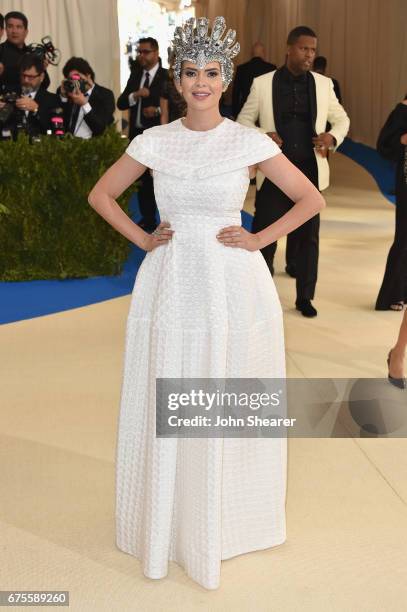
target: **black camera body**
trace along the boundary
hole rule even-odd
[[[14,104],[19,97],[20,97],[18,93],[13,91],[9,92],[4,92],[0,97],[1,101],[7,103]]]
[[[0,111],[0,123],[5,124],[13,113],[15,109],[15,103],[19,96],[16,92],[5,92],[0,95],[0,101],[6,104]]]
[[[86,80],[79,78],[68,78],[63,81],[63,86],[67,94],[68,93],[78,93],[80,92],[84,94],[88,88],[88,83]]]

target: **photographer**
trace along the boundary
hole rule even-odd
[[[68,60],[63,69],[63,73],[65,78],[57,92],[60,96],[64,115],[65,131],[85,139],[102,134],[108,125],[114,122],[113,114],[115,109],[115,103],[114,96],[112,91],[95,83],[95,73],[85,58],[73,57]]]
[[[25,42],[28,32],[28,22],[27,18],[23,13],[16,11],[11,11],[4,17],[7,38],[5,42],[0,44],[0,90],[8,92],[17,92],[20,85],[19,67],[21,59],[29,50]],[[41,87],[46,90],[50,84],[50,80],[48,75],[45,70]]]
[[[15,137],[19,127],[22,127],[25,131],[31,135],[45,134],[51,127],[51,118],[53,115],[56,107],[61,106],[57,96],[41,88],[41,84],[44,79],[44,70],[41,58],[33,54],[27,54],[22,57],[20,65],[20,84],[16,96],[4,96],[6,100],[0,102],[0,117],[6,117],[2,127],[8,128]],[[9,108],[9,115],[4,109]]]

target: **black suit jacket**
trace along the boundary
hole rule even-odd
[[[97,84],[95,84],[93,91],[89,97],[88,101],[92,108],[92,110],[85,114],[83,120],[88,125],[92,132],[92,136],[97,136],[102,134],[108,125],[111,125],[114,121],[114,116],[115,104],[114,95],[111,90]],[[74,133],[76,125],[71,125],[71,118],[73,111],[74,104],[68,99],[67,103],[61,101],[60,105],[63,109],[64,124],[66,132]],[[60,88],[58,88],[57,93],[60,94]]]
[[[376,147],[379,153],[385,158],[399,163],[404,162],[405,145],[401,144],[400,139],[403,134],[407,132],[407,106],[401,103],[398,103],[387,119],[379,134]]]
[[[36,92],[35,101],[39,106],[37,113],[28,113],[27,119],[30,134],[46,134],[47,130],[52,129],[51,120],[56,108],[61,107],[61,106],[58,96],[41,88]]]
[[[46,134],[48,130],[52,129],[51,119],[55,112],[55,109],[61,106],[58,96],[41,88],[36,92],[35,101],[39,107],[36,113],[30,112],[26,115],[27,132],[31,135]],[[5,127],[10,129],[15,135],[19,117],[26,112],[15,108],[14,111],[6,123]],[[16,93],[21,94],[21,89]]]
[[[149,85],[150,95],[145,98],[141,98],[141,114],[140,114],[142,129],[146,129],[160,124],[160,117],[146,118],[143,114],[143,108],[150,106],[160,107],[160,96],[165,82],[168,78],[168,70],[159,67],[153,79]],[[139,89],[141,80],[143,73],[143,68],[137,65],[130,75],[125,89],[119,97],[117,101],[117,107],[121,110],[126,110],[130,108],[129,138],[132,139],[139,130],[136,126],[136,120],[138,103],[132,106],[129,105],[129,95]]]
[[[264,74],[272,71],[276,69],[276,66],[263,60],[261,57],[255,57],[245,63],[237,66],[233,89],[232,100],[233,114],[236,118],[240,111],[243,107],[249,94],[253,79]]]
[[[11,92],[12,91],[18,92],[20,87],[20,62],[22,58],[28,51],[28,46],[24,44],[24,45],[21,49],[7,40],[0,44],[0,63],[4,64],[4,69],[3,73],[0,77],[0,90]],[[40,87],[46,90],[50,84],[50,80],[47,71],[45,71],[45,75]]]

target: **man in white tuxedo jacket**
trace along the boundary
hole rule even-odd
[[[299,26],[290,32],[287,41],[287,60],[283,67],[254,79],[249,96],[236,120],[243,125],[256,128],[267,134],[281,147],[282,151],[321,191],[329,186],[328,150],[335,150],[341,144],[349,129],[349,118],[335,96],[332,79],[311,71],[312,63],[316,53],[317,41],[315,33],[307,26]],[[304,316],[311,317],[318,315],[311,301],[314,297],[317,278],[319,246],[319,214],[301,226],[287,237],[287,247],[292,253],[294,271],[286,270],[296,276],[296,307]],[[280,189],[258,172],[256,179],[257,186],[254,218],[252,231],[256,233],[276,221],[290,209],[293,203]],[[273,243],[261,250],[273,275],[274,271],[273,264],[277,243]],[[331,125],[329,132],[325,132],[328,121]]]

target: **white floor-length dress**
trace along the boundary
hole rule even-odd
[[[206,131],[194,131],[185,127],[181,120],[148,129],[130,143],[126,153],[153,170],[155,195],[162,220],[170,221],[174,234],[170,242],[147,253],[137,275],[127,321],[125,357],[116,456],[116,519],[118,548],[142,560],[143,573],[150,578],[161,578],[167,575],[169,559],[182,566],[190,577],[209,590],[219,587],[221,559],[282,544],[286,538],[285,512],[287,455],[287,438],[155,438],[155,377],[192,378],[285,378],[285,359],[282,311],[273,281],[261,252],[223,246],[216,238],[217,230],[230,225],[241,225],[241,212],[249,184],[248,166],[281,153],[278,147],[268,136],[225,118],[216,128]]]

